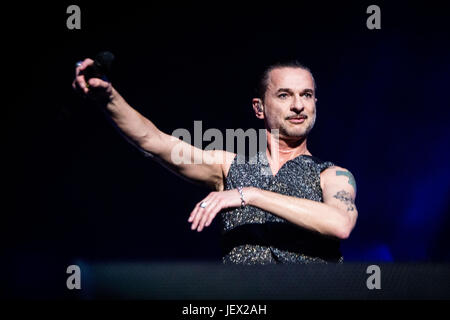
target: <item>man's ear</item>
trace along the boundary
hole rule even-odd
[[[253,98],[252,103],[253,108],[256,116],[258,119],[264,119],[264,107],[261,99],[257,98]]]
[[[316,104],[318,99],[316,98],[315,98],[315,99]]]

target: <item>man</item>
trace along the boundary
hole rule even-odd
[[[110,83],[97,78],[85,79],[84,72],[94,63],[90,58],[77,64],[73,87],[83,94],[98,100],[113,123],[131,143],[176,173],[193,181],[200,182],[214,190],[197,204],[189,216],[192,230],[200,231],[211,224],[216,215],[220,213],[223,237],[223,263],[252,264],[326,262],[343,262],[339,247],[340,240],[348,238],[356,222],[357,210],[355,205],[356,187],[355,180],[350,172],[329,162],[324,162],[312,156],[307,147],[307,138],[315,122],[316,112],[315,82],[309,69],[296,62],[274,65],[267,69],[260,83],[258,96],[252,100],[253,109],[257,118],[264,121],[267,139],[267,149],[259,152],[250,159],[241,160],[240,155],[222,150],[201,150],[162,132],[148,119],[141,115],[126,102]],[[180,150],[186,161],[172,161],[172,151],[175,146]]]

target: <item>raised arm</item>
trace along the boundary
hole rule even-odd
[[[110,83],[97,78],[91,78],[86,82],[83,72],[93,64],[93,60],[87,58],[76,69],[76,77],[72,86],[82,94],[98,102],[111,122],[128,141],[146,155],[151,157],[173,172],[191,181],[206,185],[214,190],[223,190],[223,179],[233,158],[234,154],[221,150],[213,150],[205,151],[195,147],[161,131],[148,119],[132,108]]]

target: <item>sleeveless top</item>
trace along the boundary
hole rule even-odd
[[[343,258],[339,248],[340,244],[339,239],[312,231],[294,224],[269,212],[253,206],[246,206],[242,208],[232,208],[221,211],[220,216],[222,239],[222,263],[247,264],[301,263],[325,263],[330,262],[341,263]],[[235,189],[240,186],[245,187],[251,186],[285,195],[323,202],[322,191],[320,184],[320,172],[334,165],[332,162],[324,162],[312,156],[302,155],[288,161],[281,167],[275,176],[273,175],[265,152],[260,151],[250,158],[246,158],[242,155],[236,155],[230,167],[225,183],[225,190]]]

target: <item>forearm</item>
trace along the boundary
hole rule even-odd
[[[109,101],[104,110],[113,124],[125,138],[147,156],[149,156],[174,173],[186,178],[190,181],[200,183],[217,190],[223,189],[223,171],[221,165],[224,161],[225,154],[221,151],[213,151],[205,152],[201,149],[195,147],[177,138],[160,131],[151,121],[143,116],[134,109],[122,98],[118,92],[112,89]]]
[[[104,110],[108,117],[116,128],[132,143],[139,148],[143,148],[144,143],[148,152],[154,154],[158,154],[160,145],[159,141],[162,133],[151,121],[143,116],[128,104],[122,96],[113,88],[112,91],[109,102],[106,106]]]
[[[289,196],[252,187],[244,188],[244,195],[248,204],[272,213],[297,225],[313,231],[317,231],[322,234],[333,236],[343,239],[348,237],[351,222],[345,214],[338,209],[323,203],[306,199]]]

